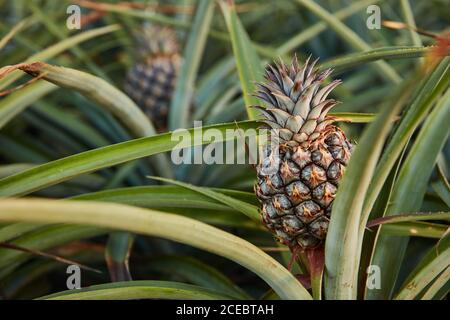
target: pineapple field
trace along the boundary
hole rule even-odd
[[[190,309],[188,300],[285,300],[447,300],[450,289],[450,4],[447,0],[420,1],[416,0],[148,0],[124,1],[102,0],[0,0],[0,300],[183,300],[180,314],[194,314],[204,309]],[[235,306],[227,312],[273,313],[273,308]]]

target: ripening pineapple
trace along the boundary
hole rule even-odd
[[[264,121],[271,129],[270,139],[264,149],[264,154],[257,168],[258,181],[255,187],[256,194],[262,204],[261,214],[263,223],[275,236],[277,240],[293,249],[297,248],[308,249],[321,245],[326,237],[333,200],[352,150],[352,145],[347,139],[343,131],[332,124],[335,119],[327,114],[330,109],[336,105],[337,101],[326,97],[341,81],[336,80],[320,89],[321,83],[330,75],[331,69],[320,72],[313,69],[317,61],[311,62],[309,58],[302,68],[298,65],[297,58],[293,58],[292,65],[278,64],[266,68],[265,77],[267,83],[258,85],[257,97],[268,104],[267,108],[258,107],[264,116]]]
[[[124,86],[125,91],[146,114],[152,121],[159,132],[166,130],[170,103],[177,76],[181,63],[181,58],[179,54],[179,48],[175,32],[167,27],[151,26],[145,26],[136,37],[139,57],[139,61],[131,67],[127,75]]]

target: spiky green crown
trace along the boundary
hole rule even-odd
[[[179,50],[179,47],[176,34],[174,30],[166,27],[162,27],[154,25],[144,25],[139,31],[139,32],[134,35],[136,39],[138,50],[140,55],[143,59],[152,58],[156,56],[168,56],[178,54]]]
[[[258,84],[258,91],[256,96],[268,104],[268,108],[257,107],[263,114],[264,118],[262,121],[273,129],[278,131],[280,139],[284,141],[289,145],[294,146],[313,141],[319,137],[321,132],[336,119],[327,115],[328,111],[339,102],[332,99],[326,99],[329,94],[341,81],[336,79],[329,84],[320,89],[322,82],[331,74],[332,70],[330,69],[320,72],[314,69],[318,59],[311,61],[310,57],[301,68],[295,56],[292,61],[291,65],[287,65],[282,62],[267,66],[265,73],[265,79],[268,81],[264,84]]]

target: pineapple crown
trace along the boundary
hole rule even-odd
[[[318,59],[311,61],[311,56],[307,59],[304,65],[300,68],[296,55],[289,66],[282,62],[267,66],[265,72],[266,83],[257,83],[258,90],[255,96],[269,104],[267,108],[256,106],[264,115],[262,121],[274,130],[278,131],[279,138],[292,146],[300,145],[317,139],[329,124],[334,122],[335,118],[327,116],[328,111],[338,103],[338,101],[326,98],[329,94],[341,81],[337,79],[320,89],[323,81],[331,74],[332,70],[328,69],[321,72],[314,69]]]
[[[144,25],[139,31],[134,34],[140,56],[145,59],[150,59],[156,56],[170,56],[179,53],[179,47],[176,34],[174,30],[170,28],[166,27],[162,27],[154,25]]]

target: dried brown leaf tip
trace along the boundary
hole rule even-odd
[[[35,62],[31,63],[22,63],[14,65],[10,65],[0,68],[0,79],[1,79],[8,75],[17,70],[21,70],[29,74],[35,78],[30,80],[23,84],[17,86],[13,88],[0,92],[0,97],[8,95],[29,85],[45,76],[45,72],[41,72],[43,68],[46,64],[42,62]]]

